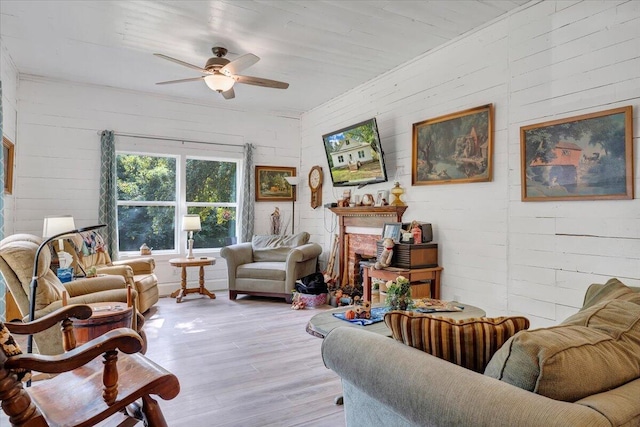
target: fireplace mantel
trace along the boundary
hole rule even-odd
[[[338,216],[339,240],[339,261],[340,265],[339,274],[339,281],[342,287],[349,282],[349,278],[343,279],[343,275],[348,274],[346,267],[349,261],[346,259],[348,252],[348,239],[344,238],[348,234],[347,227],[361,227],[382,228],[384,223],[393,222],[402,222],[402,217],[408,206],[383,206],[379,207],[367,206],[361,206],[357,207],[334,207],[329,209]]]

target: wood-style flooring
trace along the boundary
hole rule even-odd
[[[162,298],[146,315],[145,329],[148,340],[147,357],[174,373],[180,379],[181,391],[175,399],[167,401],[157,398],[170,427],[243,426],[345,426],[343,407],[334,405],[334,397],[342,393],[338,376],[323,365],[320,352],[322,340],[305,333],[306,322],[322,309],[293,310],[283,300],[243,296],[231,302],[225,291],[219,291],[215,300],[197,295],[188,295],[179,305],[172,298]],[[8,425],[7,418],[0,417],[0,425]]]

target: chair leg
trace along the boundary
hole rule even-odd
[[[143,402],[142,411],[146,419],[145,426],[150,427],[168,427],[168,426],[162,413],[161,409],[156,400],[155,400],[148,395],[142,397]]]

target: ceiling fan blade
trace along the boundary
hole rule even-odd
[[[242,83],[247,84],[259,86],[271,88],[283,89],[287,89],[290,85],[288,83],[267,79],[257,77],[236,75],[234,78],[238,83]]]
[[[260,58],[253,54],[249,53],[241,56],[234,60],[229,63],[220,69],[220,72],[228,76],[238,73],[251,66],[260,60]]]
[[[235,93],[233,87],[228,90],[224,92],[221,92],[222,96],[226,99],[231,99],[235,98]]]
[[[154,53],[155,56],[171,61],[184,66],[198,71],[203,73],[210,74],[212,73],[202,68],[197,66],[165,55],[157,53]]]
[[[159,82],[155,84],[160,85],[179,83],[195,81],[203,80],[206,76],[202,76],[198,77],[183,79],[169,81]]]

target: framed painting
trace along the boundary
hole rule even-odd
[[[422,185],[492,181],[493,126],[493,104],[486,105],[423,121],[413,124],[412,169],[412,185]]]
[[[3,136],[3,157],[4,179],[4,194],[12,194],[13,182],[14,156],[14,144],[10,140]]]
[[[287,182],[286,177],[296,176],[296,167],[255,166],[255,198],[257,202],[264,201],[294,201],[294,194],[292,186]]]
[[[387,238],[391,238],[394,242],[398,243],[400,240],[402,223],[384,223],[382,233],[382,239]]]
[[[523,201],[590,200],[609,199],[633,199],[633,155],[632,106],[624,107],[521,127],[520,131],[521,155],[521,193]]]

